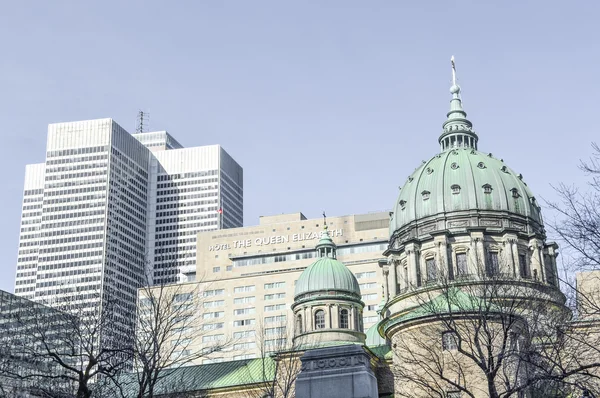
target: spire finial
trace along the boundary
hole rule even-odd
[[[460,92],[460,86],[457,84],[456,73],[455,59],[453,55],[451,56],[452,76],[452,87],[450,88],[450,92],[457,97],[458,97],[458,93]]]
[[[327,230],[326,214],[324,210],[323,212],[324,224],[324,229]]]
[[[455,59],[453,55],[451,56],[452,74],[452,79],[453,85],[456,85],[456,74]]]

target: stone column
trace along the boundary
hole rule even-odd
[[[513,250],[513,244],[514,238],[510,237],[504,239],[503,245],[504,247],[503,259],[506,263],[504,266],[506,273],[512,275],[512,277],[516,277],[517,275],[515,263],[515,256]]]
[[[542,280],[543,281],[547,283],[548,281],[548,279],[546,273],[546,261],[545,257],[544,248],[542,245],[539,251],[540,259],[540,261]]]
[[[445,258],[442,254],[442,242],[438,241],[437,243],[436,241],[436,255],[437,259],[436,264],[435,263],[437,269],[436,272],[436,280],[440,280],[442,276],[442,271]]]
[[[398,286],[397,277],[397,264],[398,262],[393,258],[391,258],[391,261],[389,269],[389,288],[388,292],[389,294],[388,298],[392,298],[396,296],[397,294],[397,284]]]
[[[409,272],[409,279],[410,280],[406,281],[408,287],[413,286],[417,286],[417,277],[416,264],[414,252],[414,249],[410,249],[405,250],[407,257],[407,265]]]
[[[339,328],[339,312],[340,310],[339,305],[336,304],[331,306],[331,310],[332,312],[331,316],[332,322],[332,328]]]
[[[387,302],[388,299],[389,301],[389,283],[390,285],[389,278],[389,265],[388,265],[391,260],[389,258],[387,264],[384,265],[380,264],[382,270],[383,280],[383,284],[384,296]]]
[[[480,237],[474,237],[472,240],[473,253],[472,258],[472,264],[470,264],[469,269],[473,271],[472,274],[477,277],[481,277],[482,272],[485,276],[485,260],[483,243],[483,239]]]
[[[516,238],[511,240],[510,245],[511,243],[511,250],[513,257],[513,261],[515,265],[515,277],[520,277],[520,264],[519,257],[518,244],[517,246],[518,238],[517,240]]]

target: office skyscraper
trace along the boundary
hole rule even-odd
[[[195,265],[195,239],[198,231],[241,226],[243,214],[243,173],[241,167],[219,146],[184,148],[166,132],[143,133],[131,135],[110,118],[87,121],[51,124],[49,128],[45,163],[28,165],[26,171],[15,293],[26,298],[50,303],[67,295],[92,307],[100,294],[110,288],[128,310],[134,311],[137,288],[143,284],[175,281],[184,265]],[[220,217],[219,209],[223,210],[224,217]]]

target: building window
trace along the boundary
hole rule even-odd
[[[366,294],[362,295],[362,299],[363,301],[376,300],[378,299],[378,294],[376,293],[372,293],[370,294]]]
[[[492,192],[492,186],[490,184],[486,184],[482,186],[484,194],[491,194]]]
[[[296,333],[298,334],[302,334],[303,332],[302,316],[303,315],[299,314],[296,319]]]
[[[347,329],[349,326],[349,319],[348,310],[346,309],[342,309],[340,312],[339,324],[340,328]]]
[[[255,297],[253,296],[249,296],[247,297],[235,298],[233,302],[235,304],[239,304],[254,303],[255,301]]]
[[[529,274],[527,266],[526,255],[524,254],[519,254],[519,269],[521,278],[529,278]]]
[[[434,258],[429,258],[427,259],[426,260],[426,269],[427,281],[433,281],[437,279],[437,270],[436,263]]]
[[[281,288],[285,288],[285,282],[273,282],[275,283],[270,283],[264,284],[264,288],[265,290],[272,289]]]
[[[516,188],[512,188],[514,189],[511,189],[512,197],[516,199],[517,199],[521,196],[520,195],[517,189]]]
[[[455,184],[451,186],[452,195],[453,194],[459,194],[461,189],[461,187],[459,185]]]
[[[368,278],[372,278],[376,277],[376,272],[374,271],[370,271],[372,272],[360,272],[355,274],[356,278],[359,279]]]
[[[323,310],[319,310],[317,311],[316,311],[314,316],[315,318],[315,329],[324,329],[325,327],[325,313]]]
[[[430,192],[425,190],[425,191],[422,192],[422,197],[424,201],[429,199],[430,197]]]
[[[448,391],[446,395],[447,398],[461,398],[461,392],[459,391]]]
[[[255,312],[255,308],[253,307],[249,308],[237,309],[235,309],[233,313],[237,316],[241,315],[245,315],[254,314]]]
[[[458,339],[456,333],[453,331],[447,331],[442,333],[442,346],[443,350],[447,351],[450,350],[456,350],[458,347]]]
[[[457,253],[456,256],[457,270],[457,274],[460,278],[460,276],[464,276],[468,274],[467,261],[467,254],[465,253]]]
[[[488,277],[498,276],[500,272],[499,267],[499,263],[498,252],[489,252],[488,261],[486,268],[486,272]]]
[[[238,320],[233,322],[233,326],[235,327],[246,326],[255,325],[255,319],[247,319],[243,320]]]
[[[220,267],[213,267],[213,273],[215,273],[220,271]]]
[[[255,286],[253,285],[248,285],[250,286],[246,286],[236,287],[234,289],[234,293],[252,292],[255,291]]]

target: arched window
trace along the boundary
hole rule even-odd
[[[300,313],[297,317],[296,322],[296,333],[298,334],[302,334],[303,332],[302,316]]]
[[[339,320],[339,324],[340,328],[344,328],[345,329],[349,327],[349,321],[348,310],[346,309],[342,309],[340,312]]]
[[[317,310],[315,313],[314,318],[315,316],[315,329],[324,329],[325,327],[325,312],[322,310]]]

